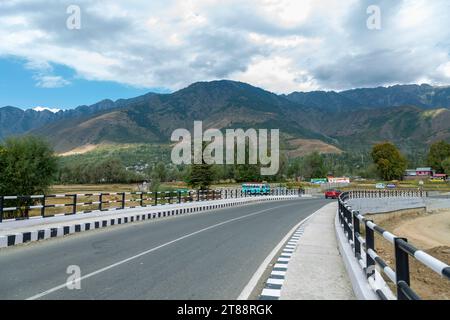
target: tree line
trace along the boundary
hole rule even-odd
[[[101,160],[86,159],[69,162],[64,162],[56,155],[51,147],[46,141],[33,136],[7,138],[0,146],[0,195],[26,195],[42,193],[46,193],[53,183],[72,184],[131,183],[146,181],[150,181],[152,186],[157,189],[162,182],[175,181],[184,181],[190,186],[196,188],[207,188],[214,182],[281,182],[291,179],[297,179],[308,180],[312,178],[323,178],[329,175],[360,175],[367,178],[380,178],[387,181],[402,178],[409,164],[406,158],[392,142],[385,142],[374,145],[369,156],[370,161],[362,156],[353,154],[349,152],[342,155],[324,155],[314,152],[302,157],[294,159],[288,159],[282,155],[280,162],[280,169],[277,175],[271,176],[260,176],[260,164],[248,165],[209,165],[204,163],[197,165],[174,165],[170,163],[159,162],[147,168],[141,172],[127,169],[120,159],[112,157]],[[446,173],[450,175],[450,144],[444,141],[439,141],[432,144],[427,155],[427,165],[432,167],[438,173]]]

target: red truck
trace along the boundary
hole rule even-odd
[[[327,190],[325,193],[325,198],[327,199],[331,198],[332,199],[336,199],[340,196],[341,192],[342,191],[338,190],[333,189],[331,190]]]

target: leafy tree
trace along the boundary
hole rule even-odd
[[[163,162],[159,162],[155,167],[152,173],[152,178],[157,179],[160,181],[167,181],[167,171],[164,163]]]
[[[213,182],[212,165],[204,164],[195,164],[191,166],[190,171],[186,180],[186,181],[191,188],[208,189]]]
[[[258,165],[246,164],[240,164],[235,166],[234,173],[234,179],[238,182],[258,182],[262,180],[260,174],[260,168]]]
[[[317,152],[313,152],[308,155],[304,158],[301,171],[302,171],[303,175],[306,179],[319,178],[325,177],[327,174],[327,169],[325,165],[323,157]]]
[[[435,170],[439,173],[444,173],[445,170],[443,166],[443,161],[449,157],[450,157],[450,144],[446,142],[441,140],[432,144],[429,151],[427,161],[428,159],[428,164]]]
[[[381,178],[387,181],[395,179],[401,179],[407,167],[407,161],[394,144],[387,142],[374,145],[371,154],[373,160],[376,166],[377,171]]]
[[[214,180],[214,174],[213,165],[206,164],[204,159],[202,158],[202,164],[194,164],[190,165],[188,174],[186,178],[186,183],[193,188],[198,188],[203,190],[208,189]],[[202,152],[204,151],[207,145],[204,141],[202,144]]]
[[[50,145],[40,138],[32,136],[18,137],[10,138],[5,141],[4,146],[0,146],[0,194],[5,195],[32,195],[45,193],[56,177],[58,162]]]
[[[446,158],[443,162],[442,160],[442,168],[444,169],[444,173],[448,175],[450,175],[450,157]]]

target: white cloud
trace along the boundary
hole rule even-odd
[[[60,76],[36,76],[33,78],[37,81],[36,85],[39,87],[44,88],[58,88],[63,87],[70,84],[70,81],[66,80]]]
[[[62,64],[75,70],[76,76],[91,80],[113,81],[139,87],[162,87],[177,89],[193,82],[225,78],[249,82],[276,92],[287,92],[295,90],[337,89],[359,86],[371,86],[395,83],[410,83],[425,79],[438,85],[448,80],[450,25],[448,17],[450,2],[446,0],[425,1],[421,0],[342,0],[258,0],[240,1],[198,0],[140,1],[136,0],[98,1],[78,0],[77,5],[81,6],[81,30],[67,30],[66,25],[66,9],[73,1],[16,0],[0,2],[0,56],[16,56],[32,61],[25,66],[35,71],[37,86],[54,87],[68,85],[70,81],[54,73],[51,64]],[[374,3],[381,7],[382,30],[376,31],[366,29],[366,8]]]

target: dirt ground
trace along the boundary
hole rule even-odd
[[[408,210],[394,214],[371,215],[370,219],[395,235],[407,238],[409,242],[418,248],[423,250],[434,257],[450,265],[450,210],[443,210],[426,214],[425,210]],[[411,288],[423,299],[446,300],[450,300],[450,281],[442,277],[410,256],[410,266]],[[381,237],[377,235],[375,241],[378,254],[395,270],[394,250],[392,245]]]

